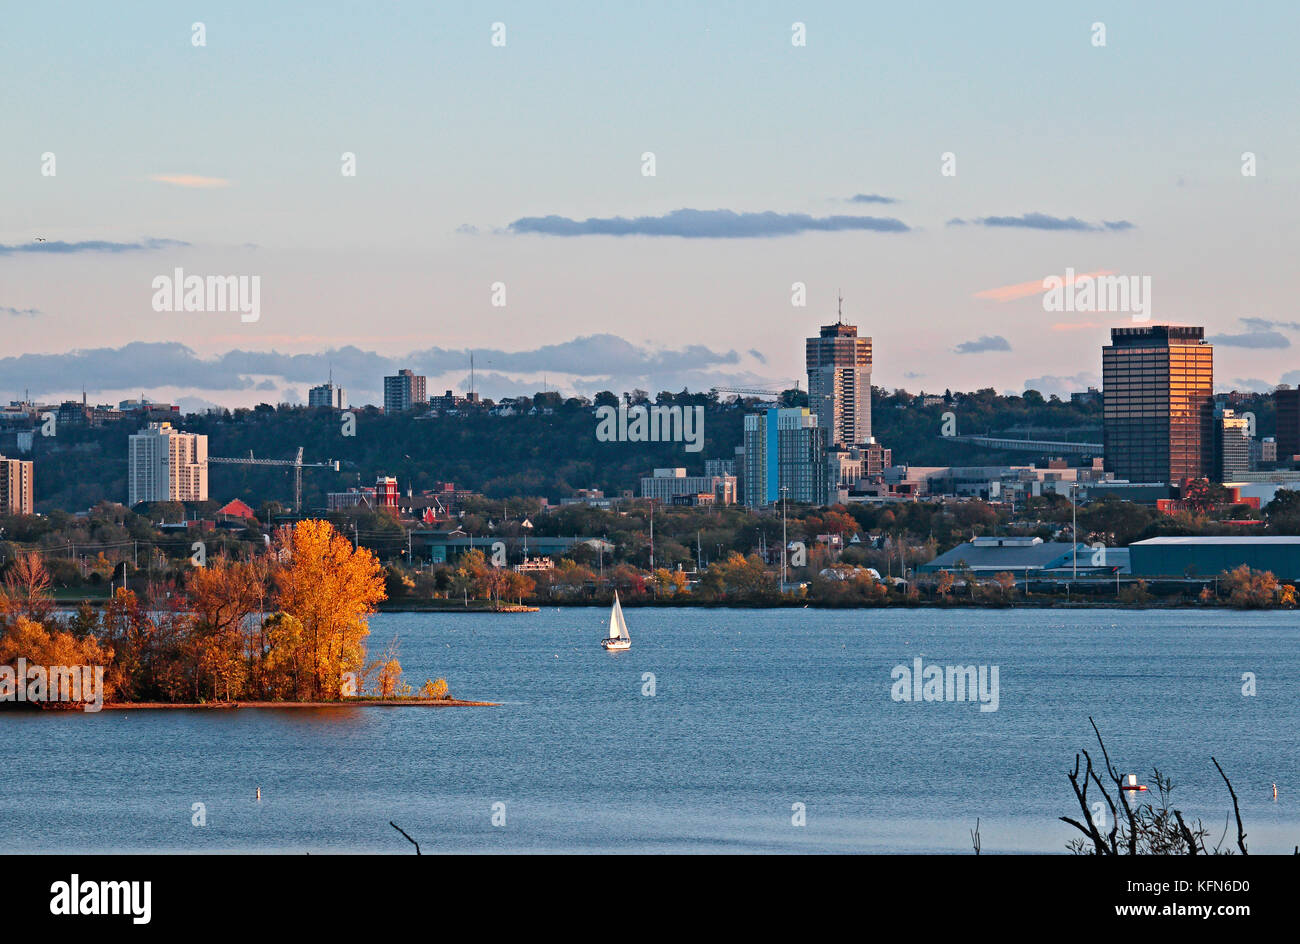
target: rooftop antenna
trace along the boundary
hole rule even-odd
[[[471,370],[470,379],[470,393],[473,394],[475,382],[474,373],[474,356],[471,349],[470,356],[470,366]]]
[[[842,314],[842,304],[843,300],[842,291],[837,289],[838,301],[837,311],[838,323],[843,325]]]

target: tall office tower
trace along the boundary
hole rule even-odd
[[[396,376],[385,376],[384,381],[384,413],[394,413],[408,411],[427,402],[426,391],[426,377],[419,375],[415,375],[410,369],[401,369]]]
[[[206,435],[180,432],[167,422],[156,422],[129,437],[129,504],[133,506],[140,502],[178,501],[187,502],[207,501],[208,496],[208,464],[207,459],[208,439]]]
[[[1210,477],[1214,472],[1213,398],[1213,347],[1204,341],[1204,328],[1156,325],[1111,329],[1111,344],[1102,348],[1103,401],[1105,469],[1128,481],[1176,483],[1185,478]]]
[[[344,388],[340,386],[335,386],[332,382],[309,388],[308,407],[327,407],[337,409],[346,409],[347,405]]]
[[[753,508],[780,503],[783,497],[788,501],[822,505],[826,504],[828,479],[825,436],[816,416],[807,408],[771,408],[762,413],[746,415],[744,419],[744,503]]]
[[[1249,422],[1245,416],[1237,415],[1230,408],[1216,411],[1214,419],[1216,481],[1221,483],[1239,481],[1242,475],[1252,470],[1252,439],[1250,435]]]
[[[34,465],[32,461],[9,459],[0,454],[0,515],[30,515],[34,513]]]
[[[871,396],[872,338],[858,338],[856,327],[842,323],[842,311],[840,319],[836,324],[821,327],[819,337],[806,339],[809,407],[816,415],[830,447],[861,445],[871,441]]]
[[[1279,389],[1274,391],[1277,430],[1276,437],[1276,461],[1290,467],[1293,456],[1300,454],[1300,389]]]

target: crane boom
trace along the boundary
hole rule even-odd
[[[250,449],[248,457],[244,458],[209,456],[207,461],[211,463],[241,465],[289,467],[294,469],[294,509],[296,514],[301,512],[302,474],[303,468],[321,468],[330,469],[336,472],[340,471],[340,462],[336,460],[327,460],[323,462],[303,463],[303,449],[300,445],[294,459],[256,459]]]

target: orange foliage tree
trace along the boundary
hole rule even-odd
[[[301,626],[301,639],[305,649],[309,698],[341,698],[345,673],[361,674],[365,659],[364,640],[369,633],[368,618],[385,596],[383,569],[370,549],[355,547],[326,521],[306,520],[277,532],[273,573],[275,608]]]

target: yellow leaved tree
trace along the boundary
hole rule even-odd
[[[276,609],[290,618],[305,650],[299,668],[306,677],[309,698],[336,699],[342,696],[345,673],[361,676],[365,659],[364,639],[369,635],[368,619],[378,603],[385,599],[384,573],[374,554],[366,548],[355,548],[325,520],[305,520],[277,532],[273,568],[274,599]]]

